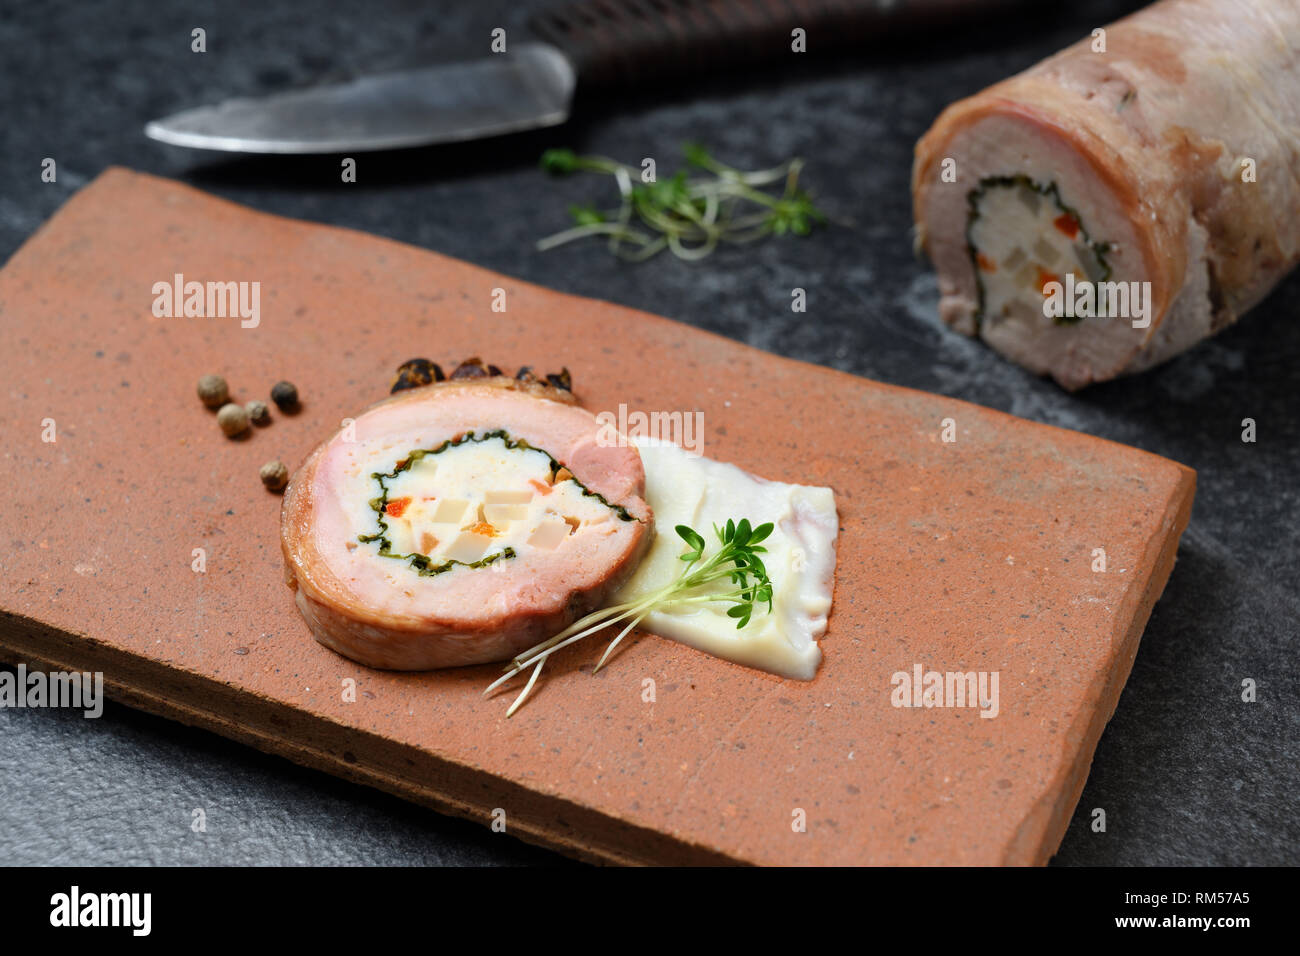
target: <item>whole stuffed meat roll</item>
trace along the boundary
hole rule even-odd
[[[947,108],[917,145],[912,192],[919,239],[938,273],[943,321],[964,333],[978,335],[1007,357],[1072,389],[1153,366],[1227,326],[1262,299],[1300,259],[1300,0],[1162,0],[1019,74]]]

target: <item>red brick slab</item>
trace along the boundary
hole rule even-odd
[[[586,858],[612,862],[813,864],[1044,863],[1057,848],[1187,523],[1196,479],[1192,470],[1149,453],[962,403],[784,359],[650,314],[556,293],[396,242],[257,213],[157,178],[114,168],[76,196],[0,272],[0,349],[4,371],[0,601],[0,657],[103,672],[116,698],[485,824],[503,808],[509,833]],[[516,718],[503,717],[510,697],[481,698],[493,668],[402,675],[364,669],[314,642],[282,581],[277,497],[261,488],[258,466],[277,456],[293,467],[344,419],[384,396],[392,369],[415,354],[447,363],[475,353],[502,367],[571,368],[579,395],[591,410],[704,411],[706,453],[774,479],[832,485],[842,514],[835,602],[819,677],[805,684],[738,667],[652,635],[639,636],[598,676],[590,673],[600,645],[570,647]],[[238,318],[155,318],[153,286],[179,273],[188,280],[260,282],[260,325],[242,329]],[[999,714],[986,720],[977,708],[895,708],[891,676],[919,665],[939,671],[998,672]],[[238,442],[225,439],[193,390],[204,372],[224,374],[237,400],[263,399],[281,377],[297,382],[304,406]],[[495,288],[505,289],[506,312],[491,311]],[[196,548],[206,551],[206,572],[192,570]],[[1106,571],[1093,571],[1096,548],[1105,549]],[[941,440],[947,418],[958,440]]]

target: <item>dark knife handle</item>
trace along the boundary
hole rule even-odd
[[[563,50],[575,64],[581,82],[607,85],[631,84],[777,60],[794,54],[792,30],[803,28],[808,51],[840,49],[882,37],[905,27],[943,22],[963,13],[986,12],[990,4],[961,0],[809,0],[574,0],[534,16],[528,26],[539,38]]]

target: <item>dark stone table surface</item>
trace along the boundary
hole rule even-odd
[[[0,5],[0,256],[7,256],[77,189],[113,163],[170,176],[262,210],[378,233],[563,290],[650,310],[767,349],[883,381],[930,390],[1140,447],[1193,466],[1200,476],[1195,510],[1167,590],[1153,613],[1127,687],[1100,744],[1082,800],[1055,862],[1067,864],[1259,864],[1300,862],[1297,544],[1299,274],[1237,326],[1153,373],[1069,395],[937,324],[934,275],[911,254],[908,184],[912,145],[942,107],[1038,60],[1136,6],[1120,0],[1032,5],[1033,11],[829,57],[814,36],[800,65],[580,98],[577,118],[559,129],[449,148],[359,156],[357,184],[341,184],[338,157],[285,160],[237,159],[161,146],[142,137],[143,122],[188,106],[422,60],[478,55],[496,25],[518,38],[532,4],[412,0],[312,3],[4,3]],[[562,857],[172,723],[111,704],[99,721],[59,711],[0,710],[0,860],[7,863],[436,864],[563,864]],[[566,207],[609,186],[598,179],[547,180],[536,168],[541,149],[563,145],[633,161],[654,155],[663,176],[687,139],[704,141],[725,161],[752,168],[804,155],[807,181],[843,224],[815,235],[726,250],[693,265],[666,256],[633,267],[588,244],[540,254],[532,243],[566,223]],[[190,53],[190,30],[207,30],[208,53]],[[808,290],[806,315],[789,309],[794,286]],[[207,833],[190,832],[193,807],[207,808]],[[58,162],[57,183],[39,181],[45,156]],[[1091,832],[1090,810],[1106,809],[1107,832]],[[1240,441],[1245,417],[1258,422],[1258,442]],[[1256,703],[1240,699],[1246,677],[1259,685]]]

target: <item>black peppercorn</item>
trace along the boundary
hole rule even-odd
[[[274,385],[271,391],[271,397],[274,403],[283,411],[290,411],[296,408],[299,402],[298,390],[291,382],[281,381]]]

